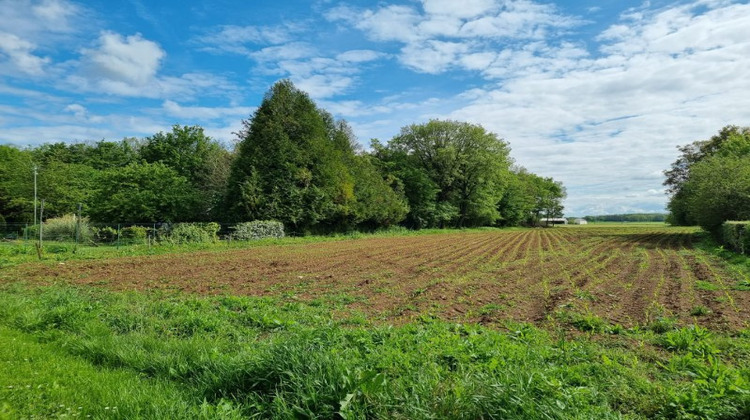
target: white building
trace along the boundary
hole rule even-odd
[[[557,225],[562,224],[567,225],[568,223],[567,219],[563,218],[542,218],[539,223],[543,226]]]

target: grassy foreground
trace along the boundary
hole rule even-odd
[[[562,323],[544,330],[529,325],[508,323],[501,330],[429,320],[398,327],[371,325],[365,318],[333,319],[329,308],[257,298],[223,297],[194,297],[182,295],[121,293],[56,286],[37,288],[17,284],[0,286],[0,418],[92,417],[97,418],[454,418],[583,419],[694,418],[741,419],[750,417],[750,331],[719,335],[699,327],[665,328],[660,324],[625,330],[613,328],[583,334]]]

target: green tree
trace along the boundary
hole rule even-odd
[[[375,146],[375,155],[392,167],[396,176],[402,180],[411,211],[409,217],[410,224],[415,227],[441,226],[472,226],[493,224],[501,218],[497,208],[508,180],[510,161],[508,144],[481,126],[463,122],[432,120],[424,124],[407,126],[384,147]]]
[[[131,164],[125,167],[102,172],[97,178],[97,188],[91,198],[89,213],[92,220],[100,222],[151,222],[180,221],[188,211],[194,207],[196,197],[190,193],[190,182],[173,169],[162,163],[151,163]]]
[[[21,150],[12,146],[0,145],[0,213],[5,219],[7,223],[29,223],[33,221],[33,169],[34,165],[32,153],[27,150]]]
[[[133,138],[126,138],[118,142],[100,141],[95,143],[84,150],[84,159],[81,163],[85,164],[99,170],[104,170],[119,167],[123,167],[139,161],[139,156],[140,140]]]
[[[693,225],[699,222],[692,216],[696,213],[690,209],[693,193],[688,185],[690,180],[693,166],[716,153],[721,149],[723,144],[731,138],[750,138],[750,128],[746,127],[742,128],[735,126],[726,126],[708,140],[696,141],[690,144],[678,147],[681,154],[679,158],[672,164],[670,169],[664,172],[666,178],[664,184],[670,197],[668,207],[670,214],[669,219],[670,223],[678,225]]]
[[[320,226],[334,226],[351,213],[354,200],[354,189],[353,182],[341,156],[342,152],[336,148],[332,136],[331,125],[305,92],[298,90],[288,79],[276,83],[267,93],[262,103],[250,120],[243,121],[243,128],[239,134],[239,142],[228,180],[226,201],[231,219],[238,220],[273,219],[281,221],[293,231],[304,232]]]
[[[516,167],[511,170],[511,175],[508,179],[508,183],[501,199],[497,205],[501,218],[498,222],[500,226],[535,225],[539,218],[534,213],[536,203],[538,202],[537,195],[538,189],[536,180],[538,176],[521,167]]]
[[[231,154],[217,142],[206,136],[202,128],[198,126],[186,126],[174,125],[171,132],[160,132],[144,140],[140,148],[140,156],[148,163],[162,163],[171,168],[177,173],[188,180],[190,184],[189,193],[193,195],[196,207],[188,210],[180,219],[185,221],[208,220],[216,217],[222,200],[231,162]]]
[[[85,164],[48,161],[46,165],[38,167],[38,197],[45,200],[44,215],[45,219],[49,217],[60,217],[66,214],[77,214],[79,203],[83,205],[84,211],[86,211],[91,194],[96,187],[96,178],[99,171]]]
[[[370,230],[394,225],[405,219],[409,209],[408,204],[400,184],[396,178],[388,174],[384,178],[372,162],[372,157],[366,154],[352,155],[348,165],[354,181],[354,189],[355,203],[353,204],[355,217],[354,222],[358,227]]]
[[[679,204],[684,205],[688,217],[707,230],[717,234],[722,223],[728,220],[750,220],[750,131],[745,130],[732,133],[711,155],[704,158],[690,167],[689,176],[681,187],[682,199]]]

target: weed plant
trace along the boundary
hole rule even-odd
[[[430,320],[398,326],[373,325],[359,318],[356,323],[333,319],[329,307],[314,307],[272,299],[223,296],[206,298],[173,294],[117,293],[57,286],[38,288],[7,284],[0,289],[0,375],[0,414],[9,418],[54,417],[69,413],[97,418],[397,418],[619,419],[624,418],[703,418],[742,419],[750,415],[750,338],[742,335],[729,339],[696,326],[662,332],[634,329],[611,336],[601,320],[577,317],[591,339],[568,337],[564,330],[556,335],[527,324],[506,324],[502,330]]]

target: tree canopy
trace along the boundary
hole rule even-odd
[[[724,221],[731,220],[750,219],[750,127],[727,126],[709,140],[695,142],[679,148],[682,154],[665,173],[667,177],[665,184],[668,188],[670,199],[668,206],[670,213],[669,221],[674,224],[684,225],[697,224],[710,231],[717,232],[718,228]]]
[[[495,134],[487,131],[481,126],[463,122],[432,120],[424,124],[407,126],[385,146],[374,143],[375,154],[393,174],[404,182],[404,187],[411,211],[407,222],[414,227],[428,227],[493,225],[500,217],[497,206],[508,184],[510,162],[508,145]]]
[[[465,122],[436,120],[406,126],[385,145],[373,139],[371,151],[364,150],[346,120],[337,120],[286,79],[270,87],[258,109],[242,125],[235,149],[231,151],[205,134],[200,126],[178,125],[142,139],[127,138],[117,142],[51,143],[24,149],[0,145],[0,214],[9,224],[28,223],[33,220],[33,167],[38,167],[38,199],[46,199],[45,216],[54,217],[76,212],[81,203],[84,215],[99,223],[278,220],[290,231],[298,234],[369,230],[400,224],[413,228],[440,227],[503,226],[538,223],[539,218],[560,216],[566,189],[558,182],[513,166],[508,143],[482,126]]]
[[[179,220],[210,220],[220,215],[219,207],[224,196],[224,191],[228,175],[228,170],[231,160],[231,154],[217,142],[204,134],[203,128],[196,126],[183,126],[175,125],[170,133],[161,132],[145,139],[139,150],[140,157],[147,163],[161,163],[172,169],[179,175],[188,180],[188,193],[192,207],[187,209]]]
[[[240,141],[229,178],[226,203],[231,219],[238,220],[269,219],[279,220],[294,231],[303,232],[317,229],[332,230],[346,229],[366,220],[380,224],[398,223],[404,215],[403,204],[396,193],[381,179],[368,160],[355,155],[351,130],[344,121],[336,121],[326,112],[318,108],[305,92],[298,90],[289,80],[283,80],[273,86],[250,120],[243,121],[243,129],[239,134]]]

